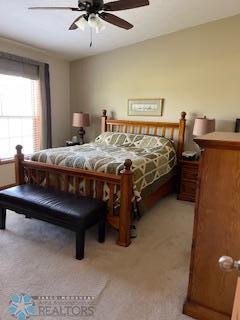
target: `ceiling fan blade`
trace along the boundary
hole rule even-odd
[[[120,18],[112,14],[104,12],[103,12],[99,14],[99,17],[103,19],[105,21],[112,24],[122,28],[128,30],[134,27],[133,26],[133,25],[128,22],[127,21]]]
[[[83,16],[87,22],[87,15],[84,14],[75,19],[71,26],[70,26],[69,30],[74,30],[78,29],[78,25],[77,27],[76,22],[82,18]]]
[[[74,30],[78,29],[78,27],[75,23],[71,23],[73,24],[69,27],[69,30]]]
[[[76,11],[80,11],[83,9],[68,7],[30,7],[27,9],[32,10],[67,10]]]
[[[109,11],[117,11],[131,9],[140,7],[149,5],[149,0],[120,0],[118,1],[114,1],[104,4],[104,9],[102,10]]]

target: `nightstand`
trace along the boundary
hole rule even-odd
[[[179,200],[182,200],[195,202],[198,173],[199,161],[193,161],[181,160],[180,163],[180,189],[178,197]]]

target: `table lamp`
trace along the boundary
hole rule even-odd
[[[199,136],[204,135],[208,133],[214,132],[215,130],[215,119],[207,119],[207,117],[205,116],[202,118],[196,118],[194,124],[193,132],[193,136]],[[200,151],[198,155],[199,156],[201,152],[201,148]]]
[[[195,136],[200,136],[208,133],[216,131],[215,130],[215,119],[207,119],[206,116],[203,118],[196,118],[194,123],[193,134]]]
[[[89,114],[81,112],[79,113],[74,113],[73,115],[73,119],[72,126],[75,127],[79,128],[78,132],[80,139],[79,141],[80,145],[84,144],[84,138],[85,132],[84,128],[90,126],[90,123]]]

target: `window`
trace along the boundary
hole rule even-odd
[[[0,159],[12,158],[16,152],[15,147],[20,143],[24,148],[24,153],[29,154],[40,149],[40,94],[39,81],[26,78],[0,74]]]

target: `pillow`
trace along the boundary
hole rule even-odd
[[[110,132],[106,132],[101,134],[95,139],[95,143],[108,145],[121,146],[123,145],[126,146],[130,145],[135,135],[126,133]]]
[[[166,144],[166,143],[170,141],[168,138],[149,135],[139,134],[124,133],[116,132],[106,132],[101,134],[95,139],[95,143],[108,145],[121,146],[134,146],[140,148],[152,148],[162,146]]]

